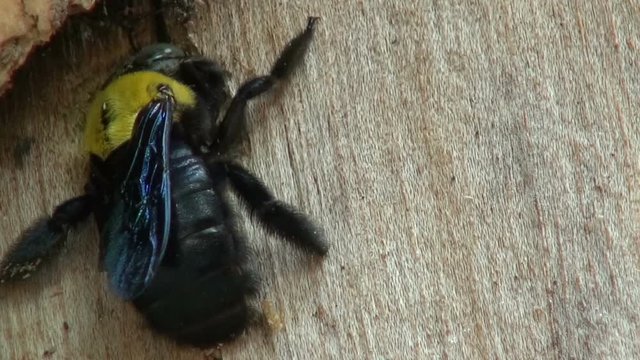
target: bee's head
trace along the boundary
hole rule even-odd
[[[167,71],[173,72],[179,62],[187,56],[183,50],[171,44],[165,43],[158,43],[142,48],[130,61],[129,66],[133,67],[136,70],[144,70],[155,71],[170,75]]]
[[[171,77],[176,73],[181,62],[189,56],[184,51],[175,45],[167,43],[156,43],[142,48],[119,68],[117,69],[107,81],[108,84],[114,79],[125,74],[140,71],[151,71],[158,72]]]

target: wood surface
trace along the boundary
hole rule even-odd
[[[0,96],[11,87],[12,73],[24,63],[28,56],[36,47],[45,43],[61,28],[68,16],[88,10],[94,6],[96,0],[2,0],[2,12],[0,18]]]
[[[283,329],[254,328],[234,343],[208,351],[181,348],[149,331],[133,309],[109,292],[97,267],[97,231],[92,220],[71,233],[64,250],[39,277],[0,290],[0,358],[5,359],[450,359],[640,359],[640,240],[638,231],[640,131],[640,3],[636,0],[555,2],[505,1],[298,1],[272,2],[215,0],[197,3],[197,15],[189,25],[192,41],[202,52],[219,60],[232,74],[233,88],[249,77],[265,73],[284,43],[303,27],[308,14],[323,17],[305,65],[283,89],[251,104],[251,130],[241,161],[260,175],[279,197],[297,205],[324,225],[333,246],[325,262],[316,263],[247,220],[244,225],[264,278],[261,296],[281,318]],[[63,200],[82,191],[87,169],[82,147],[83,114],[89,98],[112,68],[131,51],[122,32],[99,30],[79,36],[77,29],[69,29],[18,76],[16,88],[0,102],[0,253],[28,225]]]

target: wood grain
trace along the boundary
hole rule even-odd
[[[196,46],[231,70],[234,88],[243,80],[267,71],[281,46],[302,27],[308,14],[323,17],[305,65],[285,88],[252,104],[250,115],[252,129],[242,162],[266,180],[277,195],[313,215],[327,230],[333,246],[327,259],[319,265],[246,220],[244,224],[264,280],[260,301],[269,301],[285,327],[276,333],[257,327],[234,343],[210,352],[181,348],[150,333],[133,309],[108,292],[97,266],[97,235],[93,220],[72,233],[62,255],[31,282],[0,289],[0,357],[8,359],[200,359],[204,358],[351,359],[464,358],[497,359],[628,359],[640,357],[640,241],[638,229],[640,132],[640,3],[633,1],[572,2],[484,1],[293,1],[281,2],[217,1],[198,3],[190,34]],[[5,251],[24,227],[62,200],[81,191],[86,174],[86,157],[81,151],[82,115],[90,95],[128,50],[122,35],[100,33],[89,43],[70,31],[37,62],[20,74],[15,91],[0,102],[0,234],[0,251]],[[14,149],[26,139],[32,145],[24,158]]]

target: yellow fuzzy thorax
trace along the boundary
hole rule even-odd
[[[91,103],[87,117],[85,136],[85,143],[88,151],[104,159],[115,149],[124,142],[131,138],[134,124],[138,113],[158,96],[158,85],[166,85],[171,88],[176,102],[176,113],[173,120],[176,121],[181,110],[196,106],[196,96],[189,87],[169,77],[157,72],[147,71],[140,71],[123,75],[117,78],[98,94]]]

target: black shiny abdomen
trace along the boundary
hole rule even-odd
[[[134,304],[156,330],[180,341],[198,345],[208,345],[226,340],[240,333],[246,327],[248,320],[248,309],[245,297],[253,290],[252,279],[244,268],[246,254],[243,241],[234,227],[231,212],[225,200],[223,178],[209,172],[201,158],[194,155],[190,147],[179,139],[173,138],[170,160],[172,203],[171,237],[165,257],[154,279],[142,295],[134,300]]]

